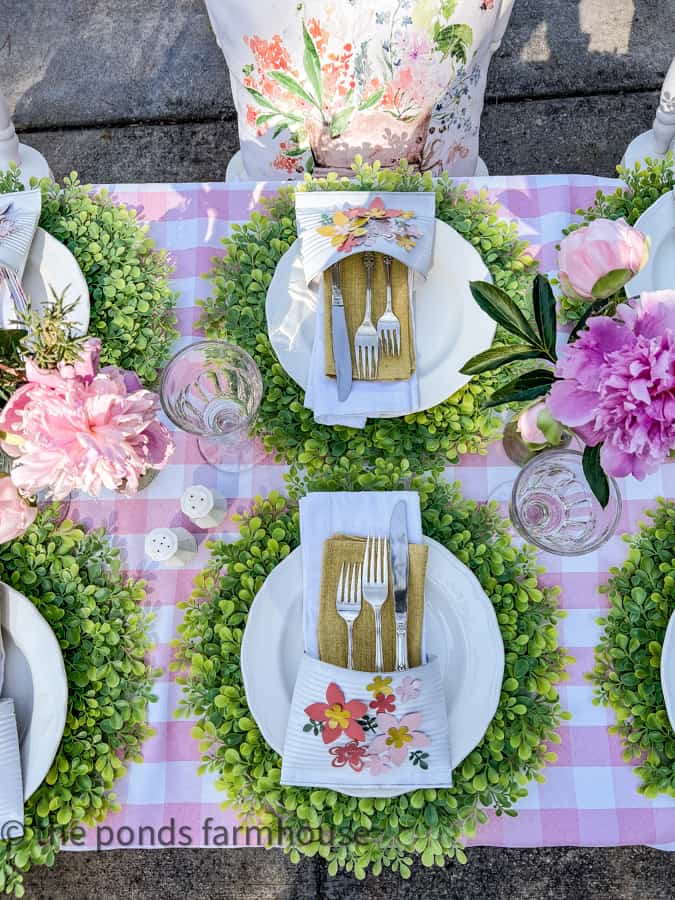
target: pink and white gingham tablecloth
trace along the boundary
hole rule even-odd
[[[85,839],[84,847],[240,845],[244,841],[234,830],[236,815],[219,807],[225,796],[216,790],[214,776],[198,776],[199,749],[191,734],[192,722],[172,718],[181,692],[168,668],[172,652],[170,645],[182,616],[175,604],[189,595],[193,578],[207,564],[206,533],[198,532],[199,552],[189,570],[175,571],[150,568],[143,555],[144,535],[155,526],[185,524],[177,502],[184,488],[194,483],[208,484],[230,499],[230,512],[245,509],[254,495],[282,488],[284,468],[261,455],[259,466],[238,476],[219,473],[203,464],[192,437],[176,432],[177,449],[168,468],[136,500],[109,495],[97,500],[82,499],[72,503],[71,513],[94,526],[105,526],[122,552],[128,571],[149,581],[148,602],[155,611],[153,664],[165,669],[155,688],[158,699],[148,713],[156,734],[144,745],[144,762],[131,765],[117,792],[123,809]],[[622,563],[626,548],[618,536],[598,551],[579,558],[540,557],[547,568],[546,582],[562,586],[561,603],[568,615],[561,623],[561,642],[577,660],[560,692],[563,707],[573,715],[562,727],[557,762],[545,768],[545,784],[530,783],[528,797],[518,804],[518,818],[493,817],[479,831],[474,844],[508,846],[671,844],[675,850],[675,801],[662,796],[650,802],[636,792],[637,780],[630,765],[623,762],[620,741],[606,732],[614,714],[592,704],[593,688],[583,676],[593,665],[593,649],[600,632],[595,620],[606,610],[606,599],[596,591],[613,565]],[[179,347],[196,338],[197,300],[209,296],[210,283],[201,277],[210,267],[211,256],[222,253],[221,238],[229,234],[233,223],[245,221],[265,189],[265,185],[184,184],[110,185],[115,199],[137,207],[159,247],[170,249],[176,269],[173,285],[179,294]],[[585,176],[484,177],[467,181],[471,190],[486,186],[491,198],[501,204],[503,217],[514,220],[546,272],[555,269],[555,245],[577,209],[591,204],[598,189],[614,189],[616,181]],[[513,479],[515,471],[496,444],[486,457],[470,456],[449,470],[449,475],[460,480],[468,497],[483,501],[498,485]],[[626,479],[622,485],[625,503],[620,531],[635,531],[644,509],[659,495],[675,497],[675,464],[669,464],[641,483]],[[238,527],[228,518],[222,529],[225,539],[236,540]]]

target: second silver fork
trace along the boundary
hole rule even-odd
[[[388,560],[388,542],[386,538],[367,537],[362,574],[362,584],[363,596],[373,610],[375,621],[375,667],[377,672],[382,672],[384,667],[381,611],[388,594],[389,565]]]
[[[384,254],[383,261],[386,283],[386,308],[378,320],[377,325],[377,332],[384,354],[400,356],[400,322],[393,310],[391,272],[392,258]]]

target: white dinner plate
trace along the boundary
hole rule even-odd
[[[470,357],[491,347],[496,328],[496,323],[479,308],[470,291],[469,282],[475,280],[493,281],[489,271],[475,248],[444,222],[436,220],[432,267],[426,281],[420,277],[414,299],[416,360],[420,398],[419,406],[400,415],[427,409],[447,400],[470,380],[458,371]],[[266,314],[269,337],[283,369],[305,390],[307,385],[315,327],[318,285],[307,286],[297,240],[279,261],[267,293]]]
[[[38,788],[49,771],[61,741],[66,719],[68,694],[66,673],[59,643],[47,622],[28,599],[12,588],[0,582],[0,619],[6,656],[2,696],[13,699],[19,735],[24,791],[24,796],[27,800]]]
[[[671,615],[664,640],[662,650],[660,671],[662,687],[667,714],[673,731],[675,731],[675,610]]]
[[[429,550],[425,587],[425,629],[427,653],[439,657],[446,699],[453,769],[480,743],[497,709],[504,671],[504,647],[494,608],[472,572],[436,541],[425,537]],[[271,572],[252,603],[241,647],[241,667],[248,705],[266,741],[277,753],[282,754],[295,680],[304,650],[302,604],[302,547],[295,550]],[[395,796],[405,791],[369,786],[341,791],[354,796]]]
[[[34,308],[41,309],[53,299],[51,287],[59,297],[65,289],[65,299],[67,303],[77,302],[70,318],[74,331],[78,334],[86,334],[89,326],[90,310],[90,300],[88,286],[81,270],[75,258],[66,246],[57,240],[42,228],[38,228],[33,240],[22,279],[23,287]],[[11,304],[0,304],[0,328],[14,328],[15,312]]]
[[[627,283],[626,289],[628,296],[635,296],[644,291],[675,289],[675,190],[661,197],[638,218],[635,227],[650,238],[651,243],[648,261],[643,270]]]

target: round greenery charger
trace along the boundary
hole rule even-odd
[[[153,700],[152,685],[158,673],[145,664],[145,656],[151,646],[148,635],[150,617],[142,608],[145,582],[126,579],[121,573],[119,551],[111,548],[102,531],[87,531],[67,520],[57,526],[55,506],[42,513],[22,537],[0,547],[0,580],[14,587],[30,599],[52,628],[63,652],[69,690],[67,720],[59,750],[45,781],[26,803],[24,837],[0,842],[0,892],[23,896],[23,874],[36,864],[52,865],[60,846],[72,838],[81,839],[82,829],[102,821],[111,812],[119,810],[112,787],[124,773],[126,762],[139,759],[142,743],[153,733],[146,724],[148,703]]]
[[[46,178],[39,183],[42,193],[42,207],[39,225],[70,249],[79,264],[89,288],[91,308],[89,332],[102,340],[102,362],[135,371],[146,385],[153,385],[170,353],[173,342],[178,337],[173,310],[177,296],[170,288],[168,280],[172,272],[166,251],[156,251],[146,225],[139,223],[135,209],[114,202],[105,189],[93,193],[91,185],[81,185],[75,172],[61,186]],[[22,190],[18,169],[12,165],[8,171],[0,174],[0,193]]]
[[[204,308],[199,324],[210,338],[228,338],[252,353],[262,372],[265,388],[256,428],[268,449],[290,465],[302,467],[311,473],[332,467],[342,457],[371,466],[378,457],[406,457],[418,472],[458,459],[460,453],[484,451],[488,443],[501,433],[501,417],[493,411],[479,408],[496,387],[513,377],[513,372],[486,373],[476,377],[455,395],[434,408],[402,418],[370,420],[363,430],[318,425],[311,410],[304,407],[304,392],[283,370],[271,345],[266,328],[265,297],[278,261],[296,239],[294,188],[284,188],[266,204],[266,214],[254,213],[247,224],[233,226],[233,235],[223,240],[227,253],[215,260],[210,276],[214,294],[202,303]],[[300,190],[323,190],[436,191],[436,215],[466,238],[480,253],[497,284],[522,301],[530,289],[536,263],[527,252],[527,244],[518,238],[516,226],[498,217],[498,206],[488,201],[485,189],[472,196],[444,175],[435,185],[430,175],[418,175],[403,162],[395,172],[356,162],[352,181],[332,175],[325,178],[306,178]],[[514,338],[498,329],[497,340],[502,343],[513,342]]]
[[[608,595],[610,606],[596,654],[596,664],[590,676],[596,686],[597,701],[612,708],[617,715],[617,724],[609,729],[621,736],[624,746],[624,757],[627,761],[640,759],[636,772],[642,781],[638,790],[650,799],[662,793],[675,797],[675,737],[666,712],[660,676],[661,650],[668,622],[675,608],[675,500],[661,500],[655,510],[647,513],[651,522],[642,524],[637,534],[626,538],[630,548],[623,566],[611,569],[611,577],[601,590]]]
[[[240,668],[240,647],[250,605],[266,577],[299,543],[298,501],[273,494],[256,500],[252,511],[242,517],[239,541],[212,543],[210,563],[197,578],[179,630],[174,667],[182,672],[183,697],[177,714],[199,718],[193,734],[199,740],[204,771],[214,772],[227,800],[246,821],[272,825],[281,818],[288,839],[285,849],[295,863],[304,855],[325,857],[330,874],[344,868],[362,879],[369,868],[376,875],[387,865],[406,878],[416,857],[426,865],[442,865],[450,859],[466,861],[462,846],[487,819],[486,810],[514,816],[513,803],[526,794],[529,780],[543,781],[542,768],[556,757],[549,747],[559,740],[556,730],[565,713],[560,709],[556,684],[562,677],[566,658],[557,638],[557,589],[541,586],[532,549],[516,549],[508,533],[508,525],[493,506],[481,506],[462,498],[459,489],[436,476],[408,478],[407,468],[379,461],[371,472],[347,464],[307,481],[304,490],[412,488],[420,493],[424,533],[441,543],[473,570],[494,605],[505,646],[505,673],[498,709],[481,743],[453,773],[454,787],[446,790],[420,790],[392,799],[351,798],[330,790],[289,787],[280,785],[281,758],[266,744],[247,706]],[[318,836],[331,833],[330,843]]]

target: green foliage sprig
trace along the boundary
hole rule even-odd
[[[199,717],[193,733],[200,744],[204,771],[215,772],[228,801],[249,821],[274,822],[277,815],[296,835],[303,829],[330,828],[335,836],[334,844],[292,842],[285,847],[292,861],[317,854],[327,860],[330,875],[342,868],[363,879],[368,869],[378,875],[386,865],[408,878],[414,857],[426,865],[444,865],[448,860],[467,861],[462,846],[487,819],[485,809],[514,816],[513,804],[526,794],[529,780],[543,781],[542,767],[556,756],[548,747],[559,740],[556,730],[565,713],[560,711],[556,683],[563,677],[566,658],[557,641],[557,590],[540,584],[533,550],[513,546],[506,523],[493,506],[481,506],[462,498],[459,488],[436,478],[410,477],[408,462],[397,465],[380,460],[370,472],[345,460],[332,471],[294,487],[296,491],[331,489],[395,489],[406,486],[420,492],[424,530],[472,569],[493,603],[504,640],[506,668],[498,710],[481,743],[453,773],[454,786],[447,790],[420,790],[394,799],[351,798],[330,790],[281,786],[279,757],[265,742],[247,706],[240,668],[241,641],[252,600],[269,573],[299,544],[297,503],[272,492],[265,500],[258,498],[251,513],[241,517],[240,539],[236,543],[213,542],[208,567],[196,577],[193,596],[184,604],[185,617],[176,646],[176,667],[186,672],[178,677],[184,691],[178,714]],[[363,828],[371,835],[367,842],[354,838]]]
[[[0,546],[0,579],[29,597],[52,628],[62,648],[69,688],[68,713],[62,742],[50,771],[42,785],[26,804],[24,838],[0,843],[0,892],[23,896],[23,876],[34,864],[52,865],[59,848],[79,827],[101,823],[110,812],[119,810],[112,786],[124,773],[127,761],[139,760],[142,744],[152,733],[146,723],[147,704],[153,699],[152,686],[158,674],[144,662],[150,646],[148,631],[150,616],[142,608],[145,582],[126,579],[121,572],[119,551],[111,547],[102,531],[89,531],[68,521],[56,526],[54,508],[42,513],[22,537]]]
[[[488,443],[500,434],[501,419],[491,411],[481,409],[482,402],[505,381],[503,374],[488,372],[476,377],[447,401],[429,410],[399,419],[370,420],[364,430],[322,426],[314,422],[312,411],[304,407],[304,392],[283,370],[268,338],[265,319],[265,296],[278,261],[296,239],[293,189],[287,188],[270,200],[265,215],[254,213],[247,224],[234,226],[232,236],[223,241],[227,255],[215,260],[210,276],[214,294],[202,303],[203,311],[199,324],[209,337],[227,337],[253,354],[262,372],[265,388],[256,428],[268,450],[290,464],[304,467],[310,474],[336,465],[342,457],[372,466],[377,458],[394,455],[407,458],[419,472],[449,462],[456,462],[460,454],[485,452]],[[517,233],[515,224],[499,218],[485,191],[471,196],[444,176],[435,187],[431,175],[421,175],[403,163],[395,172],[355,162],[353,181],[331,174],[324,178],[306,178],[302,190],[369,190],[436,191],[436,215],[453,227],[481,253],[496,283],[511,296],[524,303],[536,265]],[[514,339],[502,330],[497,338],[507,344]]]
[[[643,524],[636,535],[625,537],[629,544],[628,556],[620,568],[612,568],[610,580],[600,590],[608,595],[611,606],[606,618],[602,620],[603,632],[596,650],[596,663],[590,678],[595,684],[596,701],[615,710],[618,724],[610,727],[610,731],[619,734],[623,740],[625,761],[640,759],[635,771],[641,780],[638,791],[651,799],[662,793],[675,797],[675,735],[667,718],[660,676],[660,664],[662,645],[670,615],[675,609],[675,500],[660,500],[656,509],[647,513],[652,522]]]
[[[91,304],[90,334],[102,338],[102,363],[116,365],[136,372],[146,385],[155,384],[161,368],[169,357],[174,340],[178,337],[173,310],[177,296],[170,288],[168,280],[172,270],[165,251],[157,251],[148,233],[148,226],[139,222],[135,209],[114,202],[105,189],[93,193],[91,186],[80,183],[75,172],[61,186],[48,179],[41,180],[42,209],[39,225],[68,247],[76,258],[89,287]],[[22,189],[15,166],[4,173],[0,172],[0,192]]]
[[[598,218],[616,219],[623,218],[632,226],[642,214],[660,197],[675,189],[675,161],[670,151],[663,160],[647,158],[643,164],[638,162],[631,168],[617,166],[617,173],[627,186],[619,186],[613,193],[608,195],[599,190],[593,205],[586,210],[578,209],[576,214],[582,217],[581,221],[573,224],[563,231],[566,235]],[[578,320],[586,311],[587,301],[562,296],[560,301],[562,314],[567,321]],[[610,315],[618,303],[623,301],[626,295],[623,288],[619,293],[605,301],[594,304],[592,314],[598,314],[608,310]]]

